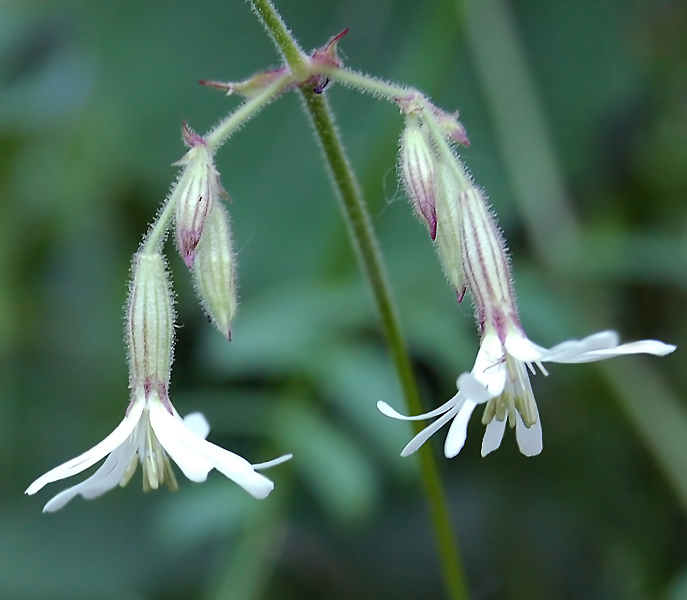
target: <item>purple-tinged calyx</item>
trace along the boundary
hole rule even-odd
[[[223,192],[215,166],[212,153],[208,147],[204,138],[194,132],[185,123],[182,129],[184,140],[191,148],[177,164],[183,166],[183,170],[173,191],[171,200],[176,203],[175,221],[177,246],[181,256],[188,268],[192,268],[196,255],[196,249],[201,237],[209,210]]]
[[[495,331],[503,344],[509,329],[516,328],[521,330],[512,283],[510,264],[502,234],[482,193],[476,187],[470,187],[460,193],[458,200],[460,215],[459,219],[462,254],[462,264],[467,284],[473,297],[477,315],[483,334],[488,329]]]
[[[401,176],[406,191],[416,214],[424,220],[429,230],[432,240],[436,239],[437,229],[436,198],[439,186],[437,167],[437,159],[418,118],[413,115],[409,115],[406,120],[406,125],[401,138],[399,159]]]

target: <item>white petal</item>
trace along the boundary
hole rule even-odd
[[[528,457],[537,455],[541,453],[543,447],[541,421],[537,411],[537,421],[529,428],[526,427],[519,413],[516,410],[516,437],[521,453]]]
[[[447,458],[453,458],[459,453],[465,443],[467,432],[467,425],[474,409],[478,405],[474,401],[467,399],[454,419],[451,425],[445,441],[444,449],[444,453]]]
[[[437,431],[457,414],[462,403],[459,404],[451,409],[438,419],[424,429],[413,438],[404,448],[401,453],[403,457],[408,456],[416,451],[421,446]]]
[[[252,464],[252,467],[257,470],[267,469],[283,463],[293,458],[293,454],[287,454],[272,460],[262,463]]]
[[[77,474],[93,465],[124,443],[139,422],[145,403],[144,398],[137,398],[131,407],[129,413],[112,433],[97,445],[81,455],[53,469],[40,477],[29,486],[25,493],[30,495],[35,493],[47,484]]]
[[[45,505],[43,512],[54,512],[60,509],[76,496],[80,494],[84,499],[92,499],[97,497],[117,486],[129,465],[136,449],[132,442],[127,441],[112,452],[107,458],[103,464],[92,476],[80,483],[61,492],[54,497]]]
[[[594,334],[580,340],[571,340],[558,344],[545,352],[541,360],[555,362],[570,362],[570,360],[588,352],[596,350],[614,348],[618,346],[619,342],[618,334],[614,331],[609,330]]]
[[[506,337],[505,346],[507,353],[517,360],[527,363],[532,363],[541,360],[548,352],[546,349],[533,343],[526,337],[519,333],[511,333]]]
[[[487,388],[492,397],[496,397],[502,393],[506,382],[505,355],[505,350],[498,337],[494,334],[488,334],[482,340],[474,366],[472,370],[472,374],[478,382]]]
[[[211,468],[215,468],[223,474],[234,481],[256,498],[265,498],[272,490],[274,486],[273,482],[255,471],[249,462],[236,454],[223,449],[195,435],[181,421],[170,414],[159,403],[152,403],[150,412],[151,424],[161,444],[189,479],[196,480],[191,477],[203,474],[206,476]]]
[[[210,426],[207,420],[202,413],[198,412],[187,414],[183,419],[183,420],[188,429],[201,438],[206,439],[210,431]]]
[[[151,425],[161,445],[178,466],[187,478],[195,482],[202,482],[206,480],[208,474],[214,467],[211,461],[200,455],[195,450],[190,450],[183,440],[192,438],[204,442],[204,438],[199,436],[186,426],[185,422],[178,416],[170,414],[160,401],[152,401],[150,405],[149,416]]]
[[[478,404],[485,403],[494,397],[484,385],[476,379],[472,373],[464,373],[458,378],[457,383],[459,389],[464,395],[468,399]]]
[[[677,346],[665,344],[659,341],[653,340],[643,340],[626,344],[611,348],[594,350],[579,354],[562,358],[554,358],[555,361],[561,363],[582,363],[598,361],[623,355],[638,354],[642,353],[663,356],[673,352]]]
[[[423,420],[435,417],[440,415],[451,409],[459,400],[459,395],[458,392],[455,396],[439,407],[427,413],[415,416],[405,416],[399,413],[384,401],[377,401],[377,408],[384,415],[395,419],[408,421]]]
[[[495,416],[487,425],[482,443],[481,454],[483,457],[495,450],[498,449],[502,441],[507,421],[507,416],[503,421],[499,421]]]

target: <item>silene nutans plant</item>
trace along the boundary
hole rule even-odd
[[[183,152],[174,165],[179,173],[133,257],[125,313],[125,340],[129,370],[128,399],[122,399],[123,419],[106,438],[82,454],[50,470],[30,484],[25,493],[33,496],[48,484],[72,477],[104,461],[85,479],[61,491],[45,504],[44,512],[58,511],[76,496],[91,500],[133,479],[140,464],[144,491],[179,488],[177,469],[191,482],[204,482],[214,468],[258,500],[282,491],[262,471],[272,467],[289,470],[300,460],[297,448],[284,448],[288,453],[264,462],[254,462],[207,440],[211,426],[200,411],[181,416],[172,402],[170,389],[177,321],[176,301],[168,259],[173,245],[190,276],[200,309],[227,343],[231,343],[239,305],[239,254],[235,247],[229,194],[223,186],[242,173],[220,173],[215,157],[225,143],[240,144],[239,130],[269,105],[287,94],[299,94],[321,149],[362,274],[369,285],[402,393],[400,397],[368,397],[363,400],[378,409],[376,428],[395,427],[389,419],[413,421],[414,435],[400,453],[402,458],[419,453],[419,474],[427,500],[446,589],[450,598],[469,598],[450,518],[450,510],[438,465],[441,461],[426,442],[445,425],[449,425],[442,445],[445,458],[455,458],[468,444],[468,425],[475,409],[484,428],[480,451],[484,457],[500,447],[507,428],[513,430],[521,454],[532,458],[543,451],[542,412],[546,420],[546,394],[539,393],[542,411],[536,402],[531,375],[548,375],[545,363],[588,363],[631,354],[670,355],[677,346],[652,339],[622,343],[616,331],[580,332],[580,339],[563,341],[549,348],[534,343],[525,332],[516,300],[516,279],[507,241],[485,189],[471,175],[462,156],[471,141],[455,107],[440,107],[422,90],[370,76],[345,65],[341,49],[347,29],[307,53],[298,44],[269,0],[251,0],[251,6],[279,51],[283,63],[238,81],[200,81],[207,88],[242,98],[242,103],[204,134],[195,130],[192,123],[180,123]],[[401,333],[401,321],[369,214],[340,138],[326,97],[339,85],[386,103],[401,115],[396,170],[399,191],[424,230],[446,280],[446,294],[455,297],[458,312],[469,303],[474,311],[474,364],[455,364],[456,391],[452,398],[422,402],[414,368]],[[247,294],[240,299],[245,308],[254,300]],[[57,448],[54,458],[63,459]]]

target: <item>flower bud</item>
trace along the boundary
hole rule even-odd
[[[213,202],[207,220],[203,237],[198,248],[193,270],[196,291],[205,310],[213,323],[224,336],[231,340],[231,325],[238,303],[235,281],[235,264],[232,246],[229,217],[221,202]]]
[[[147,393],[152,389],[165,396],[170,377],[173,347],[174,312],[172,298],[163,256],[158,252],[148,252],[144,250],[136,254],[133,261],[133,276],[127,303],[126,324],[130,374],[130,385],[133,392],[142,385]]]
[[[463,265],[463,256],[461,232],[461,213],[459,199],[461,191],[460,186],[450,169],[445,163],[441,162],[438,166],[439,183],[436,206],[437,232],[435,246],[447,278],[456,291],[459,303],[462,299],[466,289]]]
[[[176,238],[177,246],[182,258],[188,267],[192,268],[196,255],[196,248],[200,240],[211,204],[216,201],[222,192],[219,175],[215,168],[212,154],[206,145],[204,139],[193,132],[184,124],[183,132],[185,140],[192,147],[178,164],[184,165],[184,169],[172,194],[176,203]]]
[[[437,160],[433,149],[430,145],[418,119],[415,115],[408,115],[405,128],[402,135],[399,163],[403,183],[415,211],[418,216],[424,219],[428,227],[432,241],[437,237],[436,195],[438,190],[437,172]]]

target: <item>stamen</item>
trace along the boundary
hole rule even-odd
[[[486,425],[490,423],[494,417],[496,412],[496,399],[492,399],[487,402],[482,418],[482,424]]]
[[[139,460],[137,451],[132,457],[129,464],[120,481],[119,486],[123,488],[127,485],[135,473],[136,472]]]

